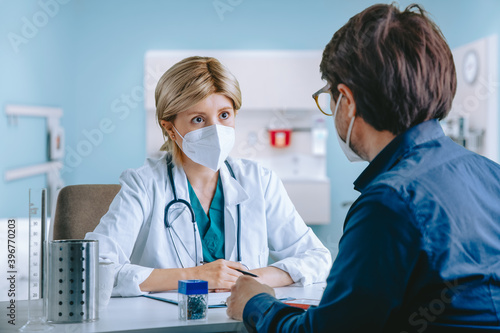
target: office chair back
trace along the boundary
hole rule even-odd
[[[100,184],[96,185],[77,185],[67,186],[61,189],[58,196],[54,221],[53,240],[68,239],[84,239],[86,233],[94,230],[103,215],[107,212],[112,201],[120,189],[120,185],[110,184]]]

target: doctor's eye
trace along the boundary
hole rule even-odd
[[[198,124],[202,122],[203,122],[203,118],[201,117],[196,117],[192,119],[192,123]]]
[[[220,115],[220,118],[223,119],[228,119],[230,117],[230,113],[226,111],[224,113],[223,111]]]

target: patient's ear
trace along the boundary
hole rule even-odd
[[[355,116],[356,114],[356,105],[353,94],[350,88],[344,84],[340,83],[337,87],[337,89],[341,92],[345,99],[343,102],[344,103],[344,107],[347,107],[348,111],[348,117],[351,118]]]

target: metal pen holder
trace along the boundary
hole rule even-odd
[[[47,321],[54,323],[65,323],[86,322],[93,321],[98,319],[98,287],[99,283],[98,278],[99,272],[98,241],[94,240],[58,240],[49,242],[48,277],[48,310]]]

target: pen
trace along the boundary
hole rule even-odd
[[[258,278],[259,276],[250,272],[239,269],[234,269],[237,271],[243,274]]]
[[[237,271],[243,274],[257,278],[259,277],[259,276],[253,273],[239,269],[234,269]],[[207,263],[209,262],[201,261],[200,260],[200,264],[202,264],[202,265]]]

